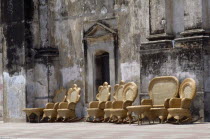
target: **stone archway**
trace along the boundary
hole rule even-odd
[[[116,79],[115,75],[117,74],[115,68],[116,70],[116,66],[117,60],[115,50],[116,52],[116,32],[102,23],[97,23],[94,25],[86,32],[84,37],[86,53],[86,92],[86,102],[88,102],[94,100],[97,93],[98,84],[108,79],[105,76],[106,73],[102,73],[106,71],[102,71],[101,70],[101,75],[97,75],[96,72],[99,72],[96,70],[99,70],[96,65],[96,63],[99,67],[102,66],[97,64],[98,61],[102,60],[106,61],[103,66],[107,66],[107,70],[109,69],[108,74],[109,72],[109,81],[108,81],[111,86],[115,86]],[[103,56],[107,56],[108,54],[108,60],[107,58],[103,59],[103,60],[98,57]],[[100,78],[103,79],[99,82],[97,80],[99,76],[103,77],[104,79]]]

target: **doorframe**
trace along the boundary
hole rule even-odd
[[[91,101],[96,100],[95,96],[98,92],[94,90],[95,86],[95,80],[96,78],[94,72],[95,74],[95,54],[100,51],[103,51],[109,53],[109,58],[110,80],[110,84],[113,88],[117,80],[116,79],[117,72],[116,68],[118,60],[117,52],[116,51],[118,50],[116,44],[118,44],[117,41],[117,32],[106,25],[98,22],[92,26],[88,31],[84,33],[84,37],[83,42],[84,42],[85,64],[85,75],[85,102],[88,103]]]

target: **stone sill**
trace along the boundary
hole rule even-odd
[[[187,30],[183,32],[179,33],[183,36],[186,37],[190,36],[188,37],[192,36],[205,35],[210,33],[205,31],[207,30],[201,29],[193,29],[191,30]]]
[[[174,38],[174,36],[172,35],[168,35],[170,34],[162,33],[164,34],[159,34],[151,35],[147,38],[149,41],[153,41],[164,40],[173,40]]]
[[[174,40],[165,40],[153,41],[141,43],[141,46],[139,48],[139,52],[143,52],[153,50],[167,50],[177,48],[199,48],[208,46],[209,41],[210,37],[210,36],[204,35],[199,35],[197,36],[192,36],[188,37],[178,38]]]

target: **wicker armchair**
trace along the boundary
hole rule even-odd
[[[185,121],[192,121],[192,118],[190,110],[191,103],[194,98],[196,95],[196,83],[193,79],[189,78],[188,78],[184,80],[180,86],[179,93],[180,98],[174,98],[170,99],[169,103],[169,107],[168,111],[169,113],[167,118],[168,120],[172,118],[176,119],[177,121],[177,123],[181,123]]]
[[[104,82],[103,86],[99,86],[98,91],[100,92],[96,95],[96,99],[99,101],[93,101],[89,103],[89,108],[87,110],[88,114],[87,119],[86,121],[90,121],[91,116],[92,117],[94,118],[93,121],[97,121],[98,118],[101,122],[104,117],[104,112],[105,104],[110,98],[111,86],[106,82]]]
[[[174,98],[175,98],[178,96],[179,86],[179,82],[177,78],[173,76],[160,76],[162,77],[157,77],[151,80],[150,84],[149,85],[149,95],[151,99],[143,99],[141,102],[142,105],[151,105],[153,109],[154,108],[166,108],[170,107],[168,105],[169,99]],[[150,121],[151,120],[155,121],[154,120],[157,116],[156,114],[151,111],[146,111],[143,115],[143,117],[147,117]],[[163,120],[162,118],[161,120]]]
[[[128,115],[130,118],[133,111],[138,117],[138,125],[140,120],[142,121],[143,118],[147,118],[149,120],[149,124],[151,120],[154,121],[158,116],[162,121],[165,120],[167,117],[167,108],[169,107],[167,102],[169,102],[169,99],[167,98],[173,98],[177,97],[178,93],[179,86],[179,82],[177,78],[173,76],[160,76],[162,77],[157,77],[152,79],[149,85],[149,89],[148,87],[150,99],[144,99],[141,101],[141,105],[135,106],[130,106],[126,108],[129,110]],[[130,119],[130,123],[132,121],[131,117]],[[152,112],[151,110],[152,108]]]
[[[114,101],[123,101],[123,91],[125,84],[125,82],[123,81],[121,81],[120,84],[116,84],[114,88],[114,92],[113,97]],[[113,101],[107,101],[105,106],[104,113],[105,111],[104,118],[104,122],[109,121],[110,119],[111,114],[110,110],[112,109],[112,105]]]
[[[126,108],[127,106],[131,106],[132,104],[135,100],[137,96],[138,90],[138,89],[137,85],[133,82],[131,82],[127,83],[124,87],[123,92],[123,101],[114,101],[112,104],[112,109],[110,111],[111,115],[111,119],[117,119],[116,123],[117,122],[120,123],[125,122],[123,121],[127,118],[127,114],[128,110]]]
[[[57,109],[60,102],[64,102],[66,98],[65,97],[66,93],[66,89],[62,87],[62,88],[56,91],[55,92],[55,97],[53,98],[53,102],[55,103],[47,103],[44,110],[43,111],[44,113],[42,119],[41,118],[42,122],[45,118],[48,118],[49,121],[55,120],[57,115]]]
[[[61,102],[58,107],[57,112],[57,122],[60,118],[61,119],[64,121],[68,120],[72,120],[76,118],[75,110],[76,106],[76,105],[79,101],[80,99],[80,95],[81,89],[75,84],[74,83],[73,87],[68,90],[66,98],[66,102]]]

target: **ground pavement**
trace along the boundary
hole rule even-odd
[[[148,138],[153,138],[164,139],[164,138],[171,139],[169,138],[175,139],[179,138],[190,139],[210,139],[210,123],[183,125],[159,124],[153,124],[149,125],[147,122],[142,125],[132,124],[133,125],[125,124],[99,123],[77,122],[73,123],[0,123],[0,139],[27,138],[57,138],[62,139],[60,138],[83,139],[90,139],[95,138],[100,139],[104,138],[109,139],[107,138],[114,139],[124,139],[129,138],[133,139]]]

